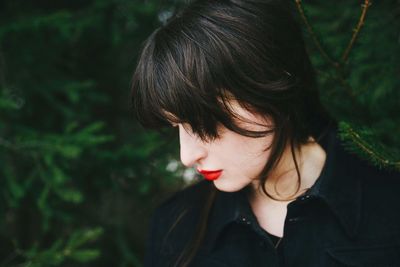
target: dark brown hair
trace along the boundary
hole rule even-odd
[[[139,121],[145,126],[158,129],[172,122],[189,124],[192,131],[205,141],[211,141],[218,137],[217,125],[222,124],[227,128],[240,134],[256,138],[274,133],[269,159],[259,177],[263,192],[270,197],[275,199],[264,189],[268,175],[279,162],[287,144],[290,146],[298,177],[297,193],[300,187],[301,178],[294,151],[299,149],[312,135],[317,141],[324,127],[333,120],[321,104],[313,69],[303,41],[301,29],[297,23],[293,6],[286,0],[197,0],[190,3],[173,15],[166,24],[156,29],[144,43],[132,81],[132,94],[133,108]],[[227,103],[232,97],[247,109],[271,119],[273,124],[269,131],[255,132],[240,128],[234,121],[235,114],[228,107]],[[209,200],[204,209],[204,221],[199,223],[197,234],[179,261],[180,266],[187,266],[199,246],[206,230],[207,216],[211,208],[216,189],[212,187]]]

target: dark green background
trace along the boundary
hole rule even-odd
[[[149,215],[157,204],[173,191],[184,186],[182,176],[183,168],[179,164],[176,171],[170,172],[165,168],[171,161],[179,160],[178,147],[175,136],[146,131],[137,124],[130,109],[129,85],[141,44],[149,34],[165,20],[178,2],[112,0],[84,1],[34,1],[8,0],[0,2],[0,252],[0,266],[141,266]],[[339,63],[337,68],[320,53],[300,17],[308,47],[319,76],[322,101],[341,123],[342,135],[349,143],[349,148],[375,163],[385,167],[399,167],[400,99],[399,87],[400,9],[398,1],[376,1],[369,7],[364,25],[346,61],[340,60],[361,14],[361,1],[303,1],[303,7],[317,38],[332,61]],[[373,155],[356,143],[358,139],[374,151]],[[359,135],[351,135],[353,129]]]

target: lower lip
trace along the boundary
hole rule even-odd
[[[206,179],[211,181],[214,180],[218,179],[222,173],[222,171],[216,171],[218,172],[202,173],[201,173],[204,177]]]

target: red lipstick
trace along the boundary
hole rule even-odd
[[[210,180],[215,180],[219,178],[222,173],[222,170],[211,171],[207,170],[198,170],[200,169],[196,170],[203,175],[205,179]]]

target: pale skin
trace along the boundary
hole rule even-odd
[[[257,138],[247,137],[234,132],[222,126],[218,129],[221,137],[211,142],[205,142],[192,133],[188,125],[178,124],[172,124],[179,128],[180,150],[181,161],[187,167],[194,167],[204,170],[223,170],[221,176],[213,182],[217,189],[227,192],[236,192],[251,183],[253,190],[249,197],[249,203],[261,227],[271,234],[282,237],[288,203],[313,185],[319,176],[324,165],[326,157],[326,152],[311,136],[308,143],[302,146],[300,150],[295,152],[298,165],[302,180],[299,192],[293,196],[296,189],[298,179],[291,153],[290,146],[286,147],[283,157],[268,178],[266,184],[267,192],[277,199],[291,198],[291,200],[279,201],[272,199],[263,193],[261,189],[257,190],[259,180],[254,179],[261,171],[268,159],[270,151],[265,149],[272,141],[273,135]],[[230,105],[235,114],[241,119],[236,122],[241,126],[253,130],[266,130],[271,124],[261,116],[245,109],[235,102],[231,100]],[[276,182],[276,191],[273,187]]]

